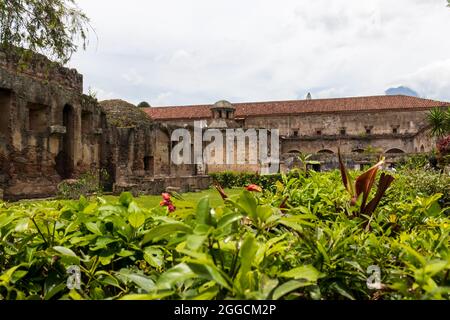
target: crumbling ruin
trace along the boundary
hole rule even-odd
[[[23,63],[17,55],[6,52],[0,52],[0,196],[7,200],[52,196],[56,194],[58,184],[65,179],[75,179],[83,173],[103,169],[108,172],[108,179],[104,182],[106,190],[118,191],[127,190],[155,193],[164,191],[166,187],[172,186],[184,191],[207,187],[210,183],[207,176],[193,177],[195,170],[193,166],[180,168],[171,165],[169,156],[170,146],[170,128],[152,122],[145,113],[138,108],[121,100],[104,101],[100,106],[96,99],[82,93],[83,83],[82,75],[75,70],[65,68],[51,62],[43,56],[36,54]]]

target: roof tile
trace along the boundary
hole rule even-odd
[[[243,103],[234,103],[233,105],[236,109],[236,118],[244,118],[254,116],[291,115],[309,113],[325,113],[369,111],[394,110],[417,110],[450,105],[450,103],[408,96],[399,95],[387,96],[379,96],[357,97],[325,99],[299,100]],[[143,109],[152,119],[157,120],[208,119],[212,116],[210,109],[213,105],[192,105],[190,106],[154,107]]]

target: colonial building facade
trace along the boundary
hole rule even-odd
[[[396,96],[380,96],[327,99],[316,99],[232,104],[226,101],[220,101],[213,105],[203,105],[168,107],[148,108],[144,110],[153,121],[178,126],[189,124],[193,125],[195,121],[205,121],[205,127],[256,129],[278,129],[280,136],[280,170],[284,171],[296,166],[297,156],[300,152],[313,155],[321,164],[315,169],[329,169],[337,166],[336,155],[339,147],[356,169],[366,165],[380,155],[384,155],[390,163],[394,164],[407,154],[430,152],[434,146],[434,140],[429,134],[426,116],[431,107],[445,107],[448,103],[426,99],[400,95]],[[221,165],[206,165],[206,172],[213,172],[226,170],[243,171],[261,171],[261,165],[238,165],[225,163]],[[246,149],[258,147],[247,145]]]

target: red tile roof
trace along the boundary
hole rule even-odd
[[[326,113],[367,111],[398,110],[418,110],[422,109],[426,110],[434,107],[449,106],[450,102],[445,102],[400,95],[396,95],[390,96],[387,95],[383,96],[376,96],[324,99],[300,100],[263,102],[239,103],[232,103],[236,109],[235,118],[243,118],[254,116],[287,115],[310,113]],[[152,119],[157,120],[198,119],[204,119],[211,118],[212,114],[210,108],[214,105],[192,105],[190,106],[153,107],[144,109],[144,110]]]

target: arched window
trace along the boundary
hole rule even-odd
[[[353,149],[352,152],[353,153],[358,153],[359,154],[364,153],[365,150],[361,148],[355,148],[357,149]]]
[[[392,148],[388,150],[384,153],[393,154],[397,154],[406,153],[402,150],[397,148]]]
[[[320,150],[316,153],[325,154],[333,154],[335,153],[331,150],[327,149],[324,149]]]

